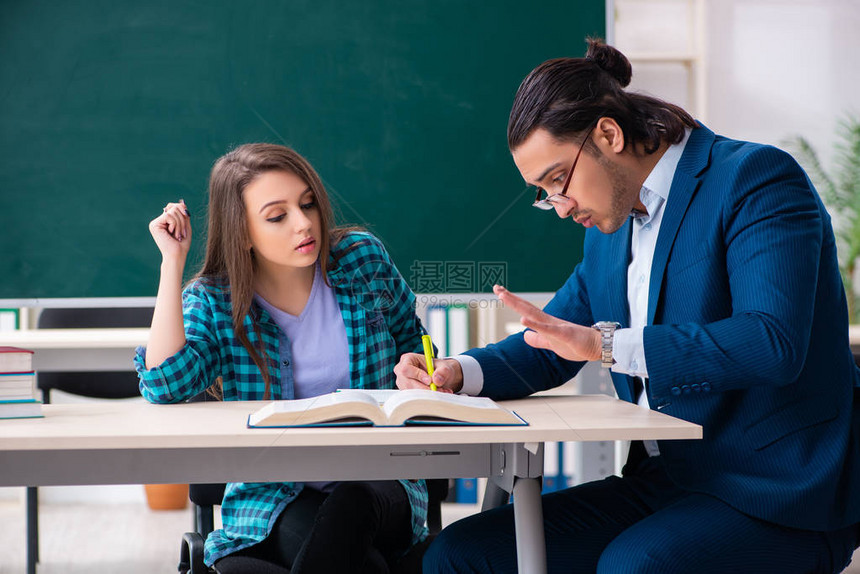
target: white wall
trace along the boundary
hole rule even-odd
[[[634,64],[634,76],[631,88],[644,90],[684,106],[700,118],[715,132],[731,137],[782,146],[784,140],[795,135],[803,135],[811,141],[827,167],[831,163],[835,128],[846,113],[860,114],[860,0],[705,0],[700,32],[690,25],[690,8],[695,2],[684,0],[615,0],[615,44],[625,52],[684,51],[698,39],[690,34],[704,34],[703,52],[706,83],[706,109],[697,111],[687,91],[686,72],[683,66],[670,64]]]
[[[860,0],[723,0],[708,3],[706,21],[708,40],[709,127],[730,136],[779,145],[786,138],[799,134],[809,138],[828,166],[832,156],[835,128],[846,112],[860,114]]]

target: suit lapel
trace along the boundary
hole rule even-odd
[[[618,322],[623,327],[629,327],[629,307],[627,293],[627,269],[630,259],[630,243],[632,231],[632,218],[628,218],[627,222],[616,232],[608,236],[610,243],[607,251],[608,261],[608,267],[606,287],[610,313],[608,318],[598,318],[602,320],[609,320]]]
[[[650,280],[648,308],[646,325],[653,324],[665,274],[665,269],[681,223],[700,183],[699,175],[707,165],[715,135],[701,124],[699,128],[695,129],[690,136],[676,170],[663,216],[652,262]]]

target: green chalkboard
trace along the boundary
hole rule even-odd
[[[199,265],[203,250],[207,176],[214,160],[234,145],[254,141],[285,143],[306,156],[318,170],[338,207],[339,222],[366,225],[382,239],[415,291],[473,292],[489,290],[478,273],[505,272],[507,285],[520,292],[557,290],[581,256],[582,231],[570,222],[532,208],[506,146],[506,120],[518,82],[537,64],[550,57],[583,55],[585,35],[601,35],[606,25],[603,0],[569,1],[366,0],[157,1],[145,0],[101,2],[5,0],[0,9],[0,299],[70,297],[137,297],[155,295],[160,258],[146,227],[167,201],[184,198],[194,212],[195,240],[190,266]]]

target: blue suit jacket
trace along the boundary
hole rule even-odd
[[[653,258],[644,346],[649,378],[646,386],[651,407],[703,426],[704,440],[660,441],[661,456],[671,477],[685,489],[712,494],[747,514],[787,526],[820,531],[860,522],[860,431],[853,401],[858,375],[848,343],[846,303],[829,216],[808,179],[793,159],[776,148],[726,139],[701,126],[691,133],[673,180]],[[632,222],[608,236],[592,228],[586,232],[583,260],[545,309],[550,314],[585,326],[602,319],[628,325],[627,282]],[[469,351],[481,364],[485,380],[482,394],[500,399],[519,397],[561,384],[575,374],[583,364],[563,360],[552,353],[528,347],[519,333],[495,345]],[[619,398],[632,400],[632,379],[612,373]]]

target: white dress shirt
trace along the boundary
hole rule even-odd
[[[643,339],[646,324],[650,285],[650,276],[655,248],[674,174],[690,133],[688,128],[682,141],[668,148],[646,179],[640,191],[640,200],[648,212],[633,216],[631,239],[631,256],[627,276],[627,292],[630,315],[628,328],[616,330],[613,343],[613,357],[615,361],[612,371],[637,377],[644,382],[648,375]],[[645,450],[651,456],[659,455],[657,441],[644,441]],[[637,400],[640,406],[650,409],[647,392],[641,392]]]

